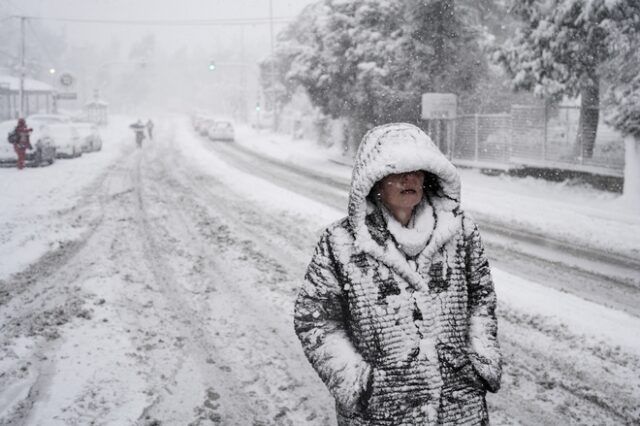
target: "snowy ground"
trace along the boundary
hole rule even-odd
[[[157,128],[157,140],[137,151],[123,119],[114,121],[107,132],[103,151],[41,169],[0,170],[2,184],[0,222],[0,425],[125,425],[335,425],[330,395],[305,360],[292,329],[293,300],[320,229],[344,214],[345,192],[339,181],[348,179],[349,169],[326,160],[334,153],[288,138],[240,129],[238,144],[213,143],[194,135],[185,118],[167,117]],[[638,315],[611,306],[603,289],[588,301],[575,293],[555,290],[553,271],[542,281],[528,269],[493,267],[500,306],[500,338],[507,358],[502,392],[488,397],[494,424],[633,424],[640,421],[640,348]],[[487,176],[464,170],[464,208],[498,223],[508,223],[565,241],[638,258],[640,220],[621,206],[613,195],[574,186]],[[323,171],[327,181],[248,156],[237,144],[301,167]],[[554,279],[580,281],[569,269]],[[637,296],[638,290],[632,282],[628,291]]]

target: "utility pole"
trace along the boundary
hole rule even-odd
[[[247,121],[247,110],[248,106],[247,104],[248,100],[246,82],[246,68],[245,45],[245,26],[243,25],[239,28],[241,28],[241,60],[242,64],[241,75],[242,97],[241,96],[242,109],[240,112],[241,119]]]
[[[25,65],[25,55],[26,51],[25,32],[25,25],[26,17],[21,16],[21,38],[20,61],[21,62],[20,69],[20,76],[19,99],[19,113],[20,117],[24,117],[25,113],[25,102],[24,87],[26,70]]]
[[[269,9],[270,31],[270,48],[271,52],[270,71],[270,88],[273,111],[273,131],[277,130],[278,120],[278,107],[276,98],[275,81],[276,83],[275,64],[274,48],[273,7],[273,0],[269,0]]]

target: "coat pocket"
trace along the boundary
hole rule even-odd
[[[416,363],[407,363],[402,365],[390,365],[378,366],[373,369],[368,392],[368,398],[363,412],[370,424],[381,425],[390,425],[402,423],[399,419],[403,419],[407,416],[420,410],[420,408],[434,400],[422,369]]]
[[[443,365],[444,379],[445,383],[451,388],[471,388],[485,393],[488,389],[486,382],[478,373],[474,368],[468,353],[466,351],[448,346],[441,346],[439,353],[440,361]]]

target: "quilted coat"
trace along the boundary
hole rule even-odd
[[[325,229],[315,250],[295,305],[294,326],[308,359],[335,399],[339,425],[488,425],[485,393],[498,391],[501,375],[501,354],[497,338],[496,297],[488,263],[476,224],[460,207],[460,178],[455,168],[442,154],[426,134],[412,124],[396,123],[374,128],[364,137],[355,160],[348,205],[348,216]],[[433,208],[435,219],[433,232],[425,248],[415,258],[407,258],[388,231],[384,217],[369,193],[377,181],[388,175],[422,169],[437,178],[437,185],[425,189],[425,196]]]

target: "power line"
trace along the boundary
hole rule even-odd
[[[34,20],[88,24],[134,25],[137,26],[233,26],[256,25],[266,25],[272,23],[288,23],[295,19],[291,17],[257,18],[237,19],[188,20],[128,20],[106,19],[78,18],[50,17],[24,16],[11,16],[15,18],[23,18]]]

